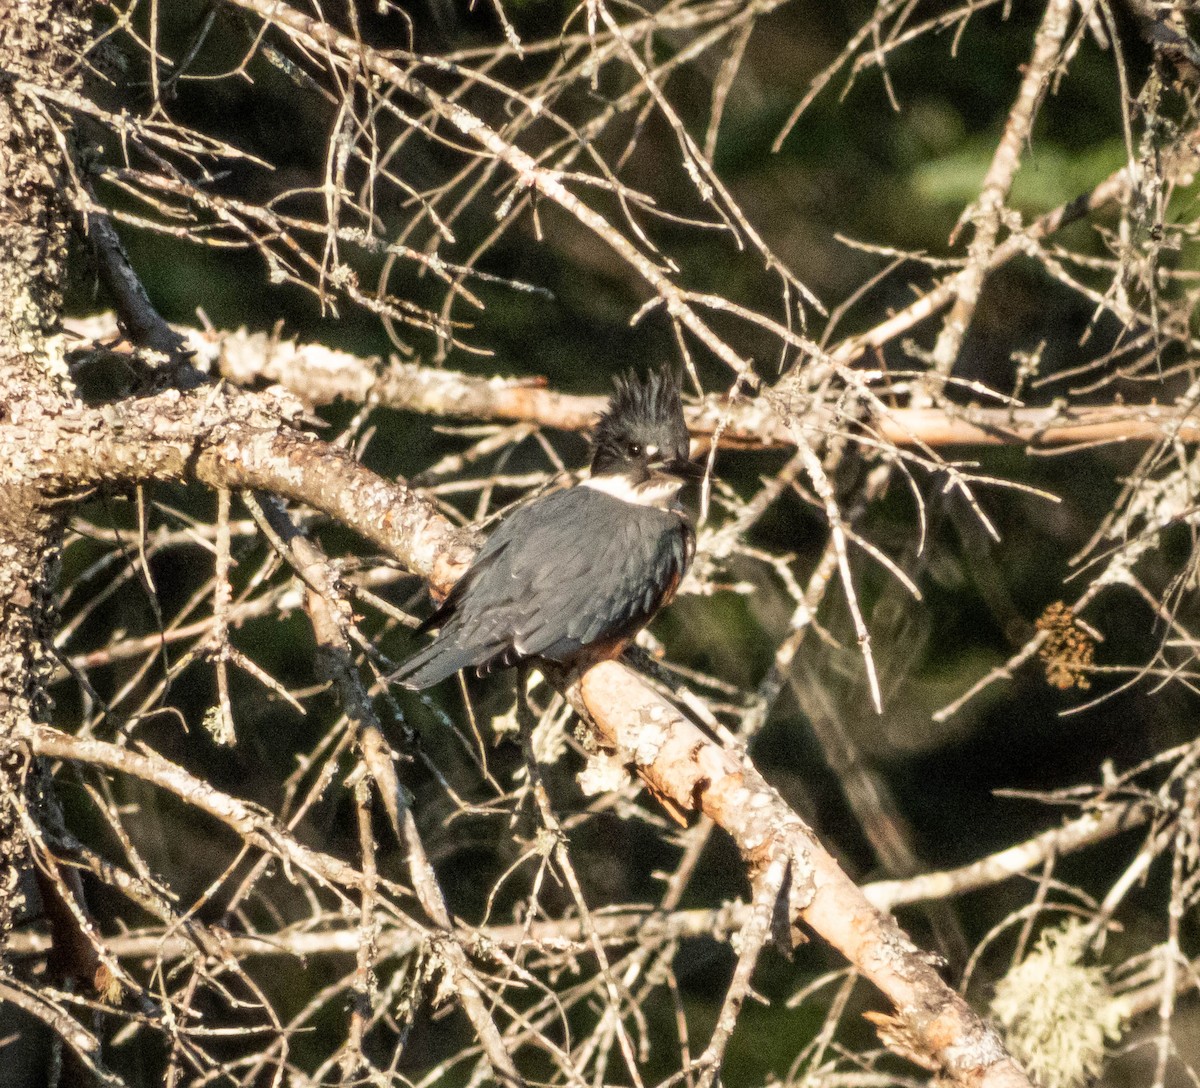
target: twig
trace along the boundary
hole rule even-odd
[[[452,933],[453,925],[434,872],[428,860],[412,813],[406,809],[403,815],[403,832],[413,884],[422,906],[433,921],[447,936],[436,947],[443,960],[442,967],[452,978],[455,992],[464,1009],[489,1060],[493,1074],[502,1085],[519,1088],[525,1084],[501,1035],[486,1006],[484,996],[462,948]]]
[[[228,826],[249,843],[283,858],[332,888],[358,889],[362,884],[361,873],[340,860],[302,845],[280,828],[270,816],[255,811],[247,804],[197,778],[181,767],[154,753],[138,752],[99,740],[71,736],[48,726],[33,725],[16,737],[29,744],[35,754],[43,757],[68,760],[106,768],[129,775],[155,785]]]
[[[932,370],[924,385],[924,397],[913,395],[913,406],[921,408],[928,397],[941,391],[933,383],[949,375],[973,316],[983,282],[996,247],[996,240],[1002,223],[1005,200],[1020,165],[1021,156],[1029,140],[1039,103],[1049,91],[1076,0],[1049,0],[1041,23],[1036,33],[1033,54],[1025,69],[1020,89],[984,180],[977,204],[962,217],[973,222],[974,230],[965,267],[955,277],[952,290],[955,301],[943,324],[931,356]]]

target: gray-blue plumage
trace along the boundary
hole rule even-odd
[[[616,654],[673,594],[691,562],[696,538],[676,495],[687,479],[704,473],[689,461],[689,443],[677,378],[666,369],[640,380],[634,375],[618,379],[608,409],[594,427],[591,478],[579,486],[545,495],[517,509],[496,528],[465,575],[420,629],[441,628],[436,638],[390,677],[412,690],[428,687],[464,668],[487,669],[532,659],[580,667]]]
[[[496,665],[512,665],[531,658],[566,664],[612,655],[644,624],[674,591],[691,562],[695,537],[682,511],[635,505],[590,487],[576,487],[547,495],[519,508],[502,521],[440,608],[421,627],[441,627],[437,639],[405,663],[393,678],[412,690],[428,687],[464,668],[473,667],[482,672]]]

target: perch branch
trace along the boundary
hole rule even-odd
[[[601,743],[623,755],[655,795],[684,811],[703,811],[730,835],[754,871],[784,859],[792,866],[788,910],[845,955],[893,1004],[906,1027],[933,1060],[960,1084],[977,1088],[1028,1088],[1030,1081],[1004,1049],[999,1037],[942,978],[890,917],[873,906],[801,820],[746,759],[720,747],[618,662],[603,662],[582,675],[576,694],[577,706],[593,722]]]
[[[948,986],[893,921],[869,903],[800,819],[747,763],[706,737],[624,667],[610,661],[585,673],[576,692],[577,705],[595,725],[601,744],[620,752],[655,793],[682,811],[703,811],[729,832],[754,872],[783,861],[791,867],[789,910],[846,955],[886,995],[934,1061],[969,1088],[1027,1088],[1028,1082],[993,1033]],[[195,479],[210,486],[264,489],[316,506],[391,551],[406,566],[444,590],[462,570],[472,546],[416,492],[378,478],[343,451],[278,424],[272,398],[215,388],[187,394],[174,390],[112,409],[65,409],[50,422],[17,418],[4,432],[4,474],[69,496],[86,487],[154,479]],[[81,760],[148,778],[226,823],[249,841],[281,851],[291,862],[331,884],[358,889],[362,878],[351,866],[300,845],[242,803],[222,795],[166,760],[37,726],[24,737],[40,755]]]

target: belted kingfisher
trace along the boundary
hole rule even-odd
[[[578,668],[615,656],[673,595],[694,557],[695,533],[677,497],[687,478],[704,475],[702,466],[691,463],[677,377],[667,369],[641,382],[632,374],[618,380],[608,408],[595,425],[590,476],[577,485],[539,497],[504,518],[439,608],[416,629],[441,628],[435,639],[388,678],[412,690],[424,689],[465,668],[474,667],[481,676],[493,668],[540,660]]]

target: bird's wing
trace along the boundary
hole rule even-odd
[[[590,488],[572,488],[520,509],[500,527],[502,549],[484,576],[477,581],[478,591],[463,595],[460,619],[486,644],[505,637],[519,656],[564,660],[584,646],[611,638],[628,637],[651,615],[682,575],[688,562],[687,527],[678,515],[645,507],[636,507]]]
[[[470,589],[488,570],[511,541],[511,534],[500,540],[498,532],[489,537],[469,568],[455,584],[437,609],[416,627],[415,633],[419,634],[445,626],[455,614],[461,601]]]
[[[440,629],[435,639],[408,659],[388,678],[414,690],[427,687],[466,667],[484,667],[512,652],[512,626],[523,589],[531,575],[529,558],[514,560],[508,551],[516,544],[518,553],[531,541],[534,554],[542,554],[538,542],[544,533],[572,516],[574,502],[562,503],[569,490],[543,496],[509,514],[489,536],[467,572],[457,582],[439,608],[416,629],[418,634],[435,627]]]
[[[565,662],[582,647],[611,639],[618,642],[637,631],[678,583],[691,559],[689,528],[680,516],[646,507],[637,507],[590,488],[577,487],[547,495],[511,513],[492,533],[476,560],[434,616],[443,627],[435,640],[402,667],[396,678],[413,687],[425,687],[462,668],[539,657]]]

